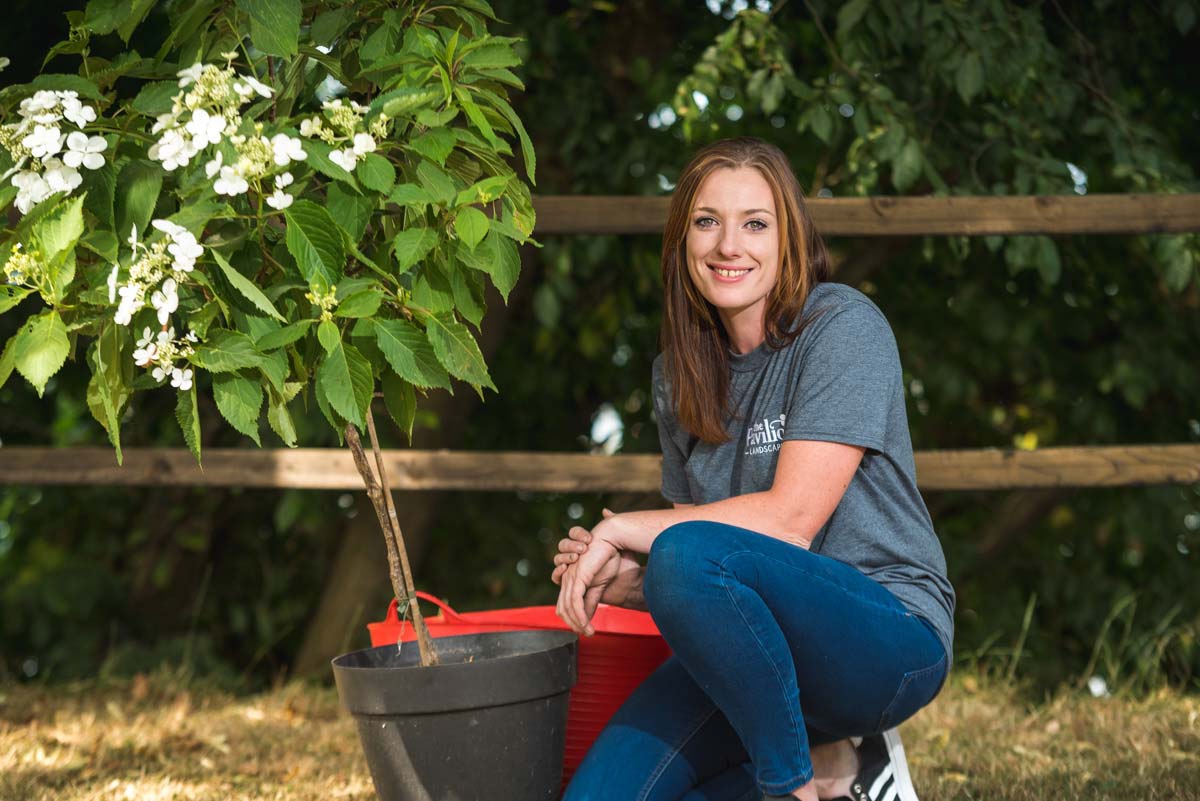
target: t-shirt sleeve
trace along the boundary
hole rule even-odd
[[[665,380],[661,355],[653,364],[652,392],[654,408],[662,454],[662,472],[661,493],[666,500],[672,503],[693,503],[685,468],[686,456],[679,442],[680,431]]]
[[[812,323],[812,330],[801,335],[806,340],[800,364],[800,374],[787,410],[784,439],[833,441],[882,451],[893,404],[903,401],[901,366],[893,333],[882,313],[868,303],[856,301],[830,311]]]

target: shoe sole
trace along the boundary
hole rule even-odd
[[[897,801],[919,801],[912,783],[903,746],[897,729],[893,728],[886,731],[882,734],[887,752],[895,774],[894,781],[897,792]]]

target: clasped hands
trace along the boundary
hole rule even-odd
[[[551,576],[553,582],[561,586],[555,612],[574,631],[583,636],[590,636],[596,632],[590,623],[600,602],[623,606],[634,588],[641,584],[642,567],[629,552],[618,546],[619,517],[605,508],[602,521],[590,531],[580,526],[573,527],[558,544],[559,552],[554,558],[555,567]]]

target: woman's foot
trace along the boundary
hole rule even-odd
[[[836,799],[851,796],[853,784],[860,771],[860,759],[852,740],[847,739],[832,743],[813,747],[810,753],[814,769],[814,778],[819,799]]]

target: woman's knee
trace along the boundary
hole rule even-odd
[[[643,586],[643,592],[650,611],[663,613],[680,604],[686,607],[691,593],[704,592],[704,576],[714,572],[706,568],[714,566],[713,529],[720,525],[704,521],[687,521],[669,527],[659,534],[652,544],[648,557]]]

